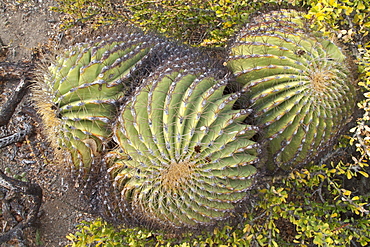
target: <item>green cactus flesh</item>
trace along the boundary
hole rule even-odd
[[[255,113],[254,116],[258,124],[263,127],[265,132],[264,137],[268,144],[269,157],[268,166],[270,170],[274,170],[278,167],[285,169],[300,166],[311,161],[331,145],[352,113],[355,101],[355,93],[353,83],[346,66],[346,59],[340,49],[326,37],[321,37],[306,28],[302,13],[285,10],[280,12],[276,11],[258,17],[244,27],[240,32],[231,48],[231,53],[228,60],[227,65],[236,77],[237,81],[243,85],[243,91]]]
[[[211,72],[207,72],[202,63],[192,61],[193,57],[186,55],[176,55],[147,78],[144,84],[122,108],[115,131],[115,140],[128,158],[116,160],[108,170],[114,180],[114,189],[120,192],[122,210],[126,218],[133,216],[140,220],[159,226],[173,229],[196,228],[202,225],[212,225],[219,220],[229,217],[236,203],[246,198],[246,192],[254,183],[254,177],[257,172],[254,164],[257,160],[258,145],[249,139],[257,132],[254,126],[242,124],[242,120],[249,114],[248,110],[233,110],[232,107],[239,94],[223,95],[226,82],[218,79]]]
[[[117,114],[117,102],[125,93],[132,82],[132,76],[137,70],[151,51],[152,47],[159,44],[157,38],[144,35],[140,33],[130,33],[125,35],[101,38],[91,42],[78,44],[66,51],[56,58],[34,91],[39,95],[37,101],[38,108],[49,131],[48,135],[54,135],[60,146],[68,150],[72,154],[70,158],[74,169],[79,170],[79,175],[85,176],[89,172],[94,161],[104,149],[104,143],[112,134],[111,123]]]

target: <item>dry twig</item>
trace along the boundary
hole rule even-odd
[[[20,222],[7,232],[1,235],[0,236],[0,244],[7,242],[12,239],[19,237],[22,233],[23,229],[32,226],[36,221],[41,204],[42,200],[42,191],[41,187],[37,184],[26,182],[20,181],[7,176],[0,169],[0,186],[4,188],[7,192],[3,203],[7,203],[13,198],[19,195],[28,195],[32,197],[33,203],[30,209],[30,211],[26,219]],[[4,208],[8,208],[10,209],[9,205],[8,207],[2,207]]]

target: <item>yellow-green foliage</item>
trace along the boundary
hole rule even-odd
[[[246,225],[245,231],[247,236],[254,239],[262,246],[281,246],[285,243],[295,243],[301,246],[308,246],[313,243],[316,246],[349,246],[351,242],[359,242],[363,247],[370,242],[370,236],[369,232],[370,220],[367,202],[368,198],[356,195],[353,191],[344,188],[342,184],[344,173],[349,177],[358,176],[362,176],[352,169],[353,165],[340,163],[335,166],[328,166],[324,165],[312,167],[309,171],[305,169],[293,171],[279,186],[272,185],[268,188],[261,190],[261,201],[257,210],[257,215],[263,215],[262,219],[253,214],[249,215],[250,223]],[[290,226],[292,232],[287,232],[287,226]],[[366,172],[361,171],[363,175],[368,176]]]
[[[64,14],[63,28],[68,28],[74,25],[89,24],[94,28],[120,20],[140,27],[145,30],[154,30],[193,45],[212,46],[225,45],[228,39],[248,18],[250,14],[264,7],[280,5],[285,8],[288,4],[309,10],[305,18],[312,19],[312,27],[328,34],[331,28],[339,32],[339,38],[347,42],[355,38],[355,34],[359,35],[358,39],[369,34],[370,22],[370,2],[366,0],[265,0],[261,1],[249,0],[240,1],[224,0],[193,0],[189,1],[175,0],[147,0],[143,1],[133,0],[120,1],[114,0],[57,0],[58,6],[51,9]]]
[[[102,0],[57,0],[58,6],[52,7],[51,6],[51,10],[64,14],[62,17],[63,24],[60,26],[63,28],[69,28],[75,25],[88,24],[92,24],[94,28],[95,28],[103,24],[108,24],[115,20],[119,20],[122,16],[121,12],[117,12],[113,10],[113,5],[110,1]]]
[[[83,22],[94,22],[95,26],[108,23],[112,20],[122,20],[140,27],[146,31],[153,30],[184,41],[191,44],[212,45],[222,43],[233,33],[233,27],[245,21],[249,13],[260,7],[262,3],[257,3],[253,1],[211,0],[206,1],[200,0],[184,1],[180,0],[150,1],[146,1],[128,0],[113,8],[114,1],[109,1],[95,0],[57,0],[59,6],[52,9],[67,14],[65,18],[63,26],[68,28],[73,25]]]
[[[322,31],[326,34],[332,33],[332,29],[339,31],[339,38],[346,42],[350,41],[355,38],[355,35],[365,36],[369,34],[370,26],[370,2],[367,0],[301,0],[297,1],[297,5],[306,7],[308,11],[306,18],[314,20],[312,26],[318,30]],[[356,37],[357,39],[361,39],[361,37]]]
[[[350,246],[351,243],[355,242],[365,246],[370,243],[370,219],[368,202],[370,195],[359,195],[343,186],[343,176],[350,180],[368,176],[364,169],[340,162],[336,165],[325,165],[315,166],[309,169],[294,170],[284,179],[274,183],[272,182],[256,192],[259,198],[250,208],[250,212],[244,214],[244,222],[234,227],[226,226],[221,229],[216,229],[211,233],[204,233],[198,236],[184,235],[182,240],[171,238],[163,232],[152,232],[141,229],[122,229],[118,231],[101,220],[86,222],[79,226],[79,232],[69,235],[68,239],[72,241],[69,246],[87,246],[92,243],[96,246],[116,246],[120,245],[133,246],[159,246],[287,246],[291,244],[302,246]]]
[[[363,116],[357,120],[357,126],[351,129],[354,134],[351,142],[355,144],[357,151],[360,152],[361,156],[360,158],[355,160],[355,161],[359,166],[363,167],[370,157],[370,129],[369,125],[370,117],[370,43],[369,43],[359,48],[360,53],[359,62],[359,66],[360,80],[359,85],[362,89],[364,97],[364,100],[358,103],[358,107],[363,110]]]

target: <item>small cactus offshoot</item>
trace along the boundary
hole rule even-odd
[[[269,159],[267,163],[271,172],[277,168],[289,169],[308,163],[321,154],[331,145],[352,114],[355,101],[355,92],[353,84],[345,57],[340,48],[327,38],[321,36],[308,28],[302,13],[291,10],[282,10],[263,14],[255,18],[240,31],[231,49],[227,65],[234,74],[237,81],[243,85],[242,91],[249,102],[250,106],[254,111],[253,119],[264,129],[264,138],[268,145]]]
[[[160,39],[138,33],[130,33],[125,35],[100,38],[90,42],[77,44],[58,56],[46,70],[42,71],[40,78],[33,91],[38,110],[43,119],[46,134],[59,154],[62,154],[70,160],[74,169],[79,170],[79,175],[86,176],[95,160],[104,149],[104,143],[112,134],[111,123],[117,114],[118,107],[117,102],[125,93],[134,81],[133,77],[154,46],[159,45]],[[65,156],[66,149],[70,155]]]
[[[125,218],[132,218],[142,223],[177,230],[193,228],[197,229],[201,226],[212,226],[220,220],[228,218],[234,210],[235,204],[246,198],[246,192],[252,188],[257,171],[254,165],[257,161],[258,145],[250,139],[256,132],[256,127],[241,123],[250,111],[245,109],[233,111],[232,107],[239,94],[223,95],[226,82],[217,78],[217,70],[208,70],[204,61],[196,62],[198,58],[190,52],[180,52],[172,57],[148,77],[143,84],[123,106],[115,130],[115,138],[122,152],[118,155],[125,158],[117,159],[111,164],[108,171],[114,181],[113,185],[119,196],[121,211]]]

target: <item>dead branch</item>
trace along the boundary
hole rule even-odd
[[[8,136],[2,137],[0,137],[0,148],[2,148],[18,142],[22,142],[24,141],[26,136],[31,134],[33,130],[33,126],[29,124],[26,124],[26,128],[14,134]]]
[[[31,83],[34,71],[34,65],[30,63],[16,63],[0,62],[0,80],[9,80],[16,79],[20,81],[17,87],[12,94],[10,99],[3,105],[0,111],[0,126],[4,126],[8,124],[16,108],[27,92],[28,88]]]
[[[0,186],[6,189],[7,192],[5,198],[5,203],[15,196],[20,195],[28,195],[32,197],[33,201],[31,208],[30,206],[30,211],[26,219],[26,220],[20,222],[7,232],[1,235],[0,236],[0,244],[7,242],[12,239],[17,237],[22,236],[22,231],[26,228],[32,226],[36,221],[41,204],[42,200],[42,191],[41,187],[37,184],[26,182],[20,181],[7,176],[0,169]]]
[[[28,80],[23,77],[24,78],[21,78],[20,82],[17,87],[12,94],[10,99],[3,105],[0,111],[0,126],[4,126],[8,124],[16,108],[23,98],[27,92],[28,90],[28,86],[32,83]]]

